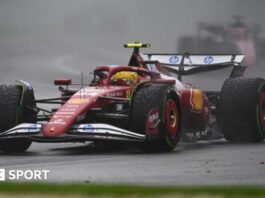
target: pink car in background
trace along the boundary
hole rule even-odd
[[[262,59],[265,52],[265,38],[260,38],[261,28],[256,24],[248,24],[244,23],[243,18],[236,15],[233,20],[230,24],[225,24],[203,23],[199,23],[198,28],[198,36],[184,36],[179,39],[178,46],[178,51],[188,51],[194,53],[209,53],[207,52],[215,53],[245,54],[245,59],[244,61],[246,65],[251,66],[255,65],[259,58]]]

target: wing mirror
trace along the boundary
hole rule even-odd
[[[72,84],[72,80],[70,79],[58,79],[54,80],[54,85],[63,85],[67,86]]]

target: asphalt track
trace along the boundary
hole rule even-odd
[[[26,170],[38,170],[43,169],[50,170],[47,182],[81,182],[104,183],[126,183],[172,185],[265,185],[265,142],[258,144],[230,144],[223,140],[219,141],[209,141],[193,143],[181,143],[173,152],[165,153],[144,153],[138,150],[131,148],[112,146],[95,146],[88,144],[46,144],[34,143],[26,153],[19,155],[8,155],[0,154],[0,168]]]

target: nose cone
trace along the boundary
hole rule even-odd
[[[44,128],[44,132],[43,130],[44,136],[51,137],[56,137],[61,135],[67,132],[75,121],[74,117],[61,119],[62,118],[57,119],[55,115],[55,118],[53,117]]]
[[[52,117],[46,125],[43,130],[44,136],[49,137],[57,137],[62,135],[68,132],[69,130],[79,118],[85,116],[88,111],[92,108],[96,108],[100,106],[99,98],[100,96],[111,95],[109,96],[125,95],[127,88],[119,90],[115,88],[107,87],[109,88],[103,87],[104,88],[96,87],[87,87],[77,92],[62,106],[59,109]]]
[[[44,135],[48,137],[54,137],[59,136],[68,132],[69,130],[76,121],[80,115],[82,115],[94,104],[96,100],[93,99],[83,98],[73,96],[73,97],[66,102],[52,117],[49,121],[44,128]]]

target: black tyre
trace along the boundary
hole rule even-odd
[[[0,85],[0,133],[1,133],[15,126],[19,123],[23,121],[35,121],[35,119],[29,118],[29,120],[27,120],[26,116],[24,116],[30,114],[30,110],[26,110],[25,106],[21,107],[20,105],[21,95],[21,89],[16,85]],[[31,144],[31,140],[23,139],[5,139],[0,141],[0,150],[7,153],[17,153],[26,151],[30,146]],[[25,96],[25,97],[29,98],[29,95]]]
[[[218,115],[220,127],[225,139],[232,142],[260,142],[264,139],[265,135],[265,82],[262,78],[247,79],[236,78],[232,79],[229,79],[225,81],[221,90],[220,101],[220,107]]]
[[[173,90],[171,89],[169,85],[154,84],[150,85],[150,84],[144,86],[137,90],[133,97],[132,101],[131,110],[131,126],[133,131],[143,134],[147,136],[146,142],[142,145],[142,149],[149,151],[169,151],[175,148],[179,141],[181,136],[180,123],[180,112],[178,104],[178,100],[177,96]]]

